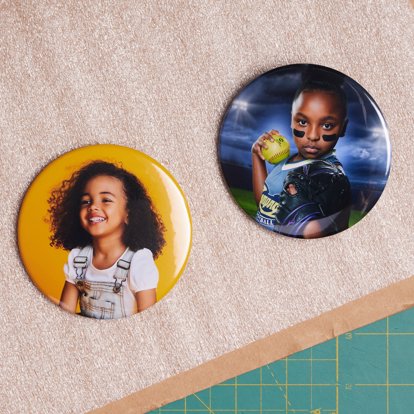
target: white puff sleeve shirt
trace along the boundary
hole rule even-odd
[[[130,269],[124,291],[124,302],[128,315],[137,312],[137,306],[134,294],[137,292],[156,288],[158,284],[159,276],[158,270],[154,261],[152,253],[149,249],[144,248],[135,252],[132,258]],[[85,276],[86,280],[92,282],[113,282],[116,269],[117,261],[111,267],[104,269],[99,269],[95,268],[92,262],[93,252],[91,248],[88,259],[89,264]],[[74,258],[80,253],[81,249],[75,248],[70,251],[68,261],[64,266],[64,273],[67,282],[74,284],[76,283],[76,272],[73,263]],[[123,258],[127,250],[126,250],[118,260]]]

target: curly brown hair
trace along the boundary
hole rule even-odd
[[[127,201],[128,222],[123,235],[123,243],[132,250],[136,251],[143,248],[148,248],[156,258],[165,244],[164,234],[165,228],[160,217],[156,212],[144,187],[134,175],[112,163],[96,160],[84,166],[73,174],[70,179],[63,181],[60,187],[53,190],[48,200],[51,230],[50,245],[54,247],[61,247],[68,250],[78,247],[83,247],[92,243],[92,236],[81,227],[80,216],[81,198],[88,180],[98,176],[111,176],[118,179],[122,182]]]

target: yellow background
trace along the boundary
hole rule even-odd
[[[18,219],[18,241],[21,257],[28,273],[38,288],[54,302],[58,303],[65,280],[63,266],[67,260],[68,252],[62,249],[52,248],[49,243],[50,231],[48,221],[48,200],[52,189],[59,187],[63,180],[70,178],[73,172],[93,160],[102,160],[115,163],[121,166],[138,177],[146,189],[156,210],[161,216],[166,229],[164,236],[166,240],[166,244],[156,262],[160,276],[157,292],[158,301],[172,288],[182,273],[187,262],[191,244],[191,222],[189,209],[183,193],[175,180],[164,167],[148,156],[130,148],[113,145],[95,145],[81,148],[64,154],[45,167],[31,184],[23,200]]]

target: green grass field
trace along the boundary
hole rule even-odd
[[[253,192],[237,188],[230,188],[230,191],[237,202],[241,207],[249,216],[254,217],[257,211],[257,207],[253,196]],[[349,228],[355,224],[363,218],[366,213],[361,212],[357,210],[352,210],[351,213],[349,223]]]

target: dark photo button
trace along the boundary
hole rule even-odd
[[[242,209],[261,226],[276,233],[298,238],[314,238],[332,235],[347,229],[361,220],[374,206],[383,192],[390,170],[391,156],[390,143],[385,121],[381,112],[373,99],[360,85],[349,77],[337,71],[326,67],[309,64],[297,64],[277,68],[258,77],[240,91],[228,108],[222,123],[219,139],[219,156],[223,174],[233,196]]]

